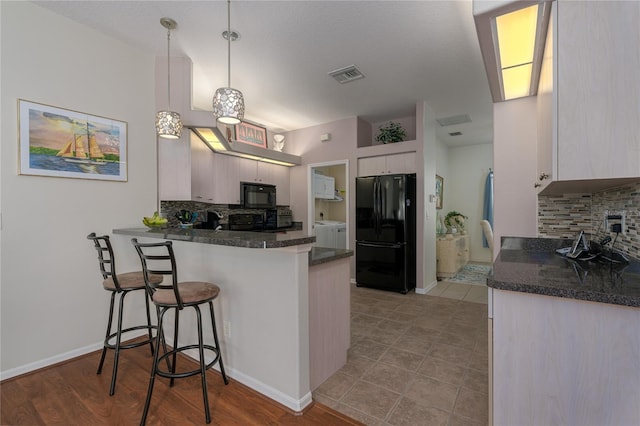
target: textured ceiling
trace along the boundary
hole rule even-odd
[[[288,131],[357,115],[373,123],[413,113],[416,102],[427,101],[439,119],[467,113],[473,122],[437,128],[438,136],[450,146],[492,142],[492,102],[474,27],[471,1],[240,1],[231,2],[231,28],[241,33],[241,39],[231,44],[231,85],[244,93],[246,106],[246,118],[263,124],[275,131]],[[171,34],[171,56],[189,56],[194,66],[194,108],[211,111],[211,98],[217,87],[227,86],[227,43],[220,34],[227,28],[227,2],[221,1],[37,1],[39,5],[159,56],[166,56],[166,31],[159,23],[161,17],[170,17],[177,21],[178,26]],[[327,74],[331,71],[354,64],[366,77],[347,84],[339,84]],[[460,131],[462,136],[451,137],[447,133]]]

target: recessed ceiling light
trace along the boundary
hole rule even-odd
[[[342,84],[356,80],[361,79],[365,77],[354,65],[350,65],[350,66],[335,70],[328,73],[331,76],[337,81]]]

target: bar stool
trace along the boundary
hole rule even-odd
[[[206,377],[206,371],[218,362],[225,386],[228,384],[221,355],[214,314],[213,301],[218,295],[220,291],[219,287],[212,283],[195,281],[185,282],[179,282],[174,252],[171,240],[157,243],[139,243],[135,237],[132,242],[141,260],[145,283],[153,301],[159,311],[158,316],[158,328],[155,347],[159,348],[164,341],[163,326],[164,315],[171,309],[175,309],[173,346],[169,352],[166,348],[164,354],[160,356],[159,351],[155,353],[145,405],[141,421],[141,426],[145,424],[150,404],[156,375],[170,379],[170,386],[173,386],[174,379],[189,377],[200,373],[201,377],[206,423],[211,423],[210,410],[208,400]],[[198,343],[178,347],[179,313],[186,307],[194,308],[197,318],[197,325]],[[176,354],[192,349],[198,349],[199,359],[199,368],[184,372],[176,372]],[[215,345],[204,344],[202,329],[202,317],[199,305],[208,303],[211,320],[212,332]],[[171,276],[170,282],[159,284],[153,283],[150,278],[153,274]],[[211,362],[205,363],[204,353],[205,349],[212,352],[215,356]],[[167,361],[167,370],[161,370],[160,365],[163,359]],[[172,362],[168,362],[171,356]]]
[[[145,282],[142,271],[130,272],[120,274],[116,273],[116,264],[113,250],[108,235],[98,236],[94,233],[87,235],[87,239],[92,240],[98,253],[100,271],[103,277],[103,288],[111,293],[108,323],[100,361],[96,374],[101,374],[107,349],[114,350],[113,370],[109,395],[112,396],[115,392],[115,388],[120,350],[138,347],[149,344],[152,356],[154,352],[152,330],[158,328],[151,324],[151,320],[149,308],[149,298],[146,292]],[[123,309],[125,296],[131,292],[140,291],[145,291],[145,300],[147,321],[146,325],[137,325],[123,329]],[[147,330],[148,336],[145,340],[122,344],[122,335],[137,330]],[[115,296],[120,294],[118,310],[117,326],[115,332],[111,332],[114,315]],[[153,275],[148,279],[155,284],[162,282],[163,277],[159,275]]]

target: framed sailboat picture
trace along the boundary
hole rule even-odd
[[[19,100],[19,174],[58,177],[121,181],[127,181],[127,123],[122,121],[23,100]]]

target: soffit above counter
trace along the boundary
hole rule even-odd
[[[217,127],[205,126],[185,125],[185,127],[192,131],[213,151],[221,154],[228,155],[290,167],[302,164],[302,158],[299,156],[283,152],[261,148],[240,142],[229,141]]]

